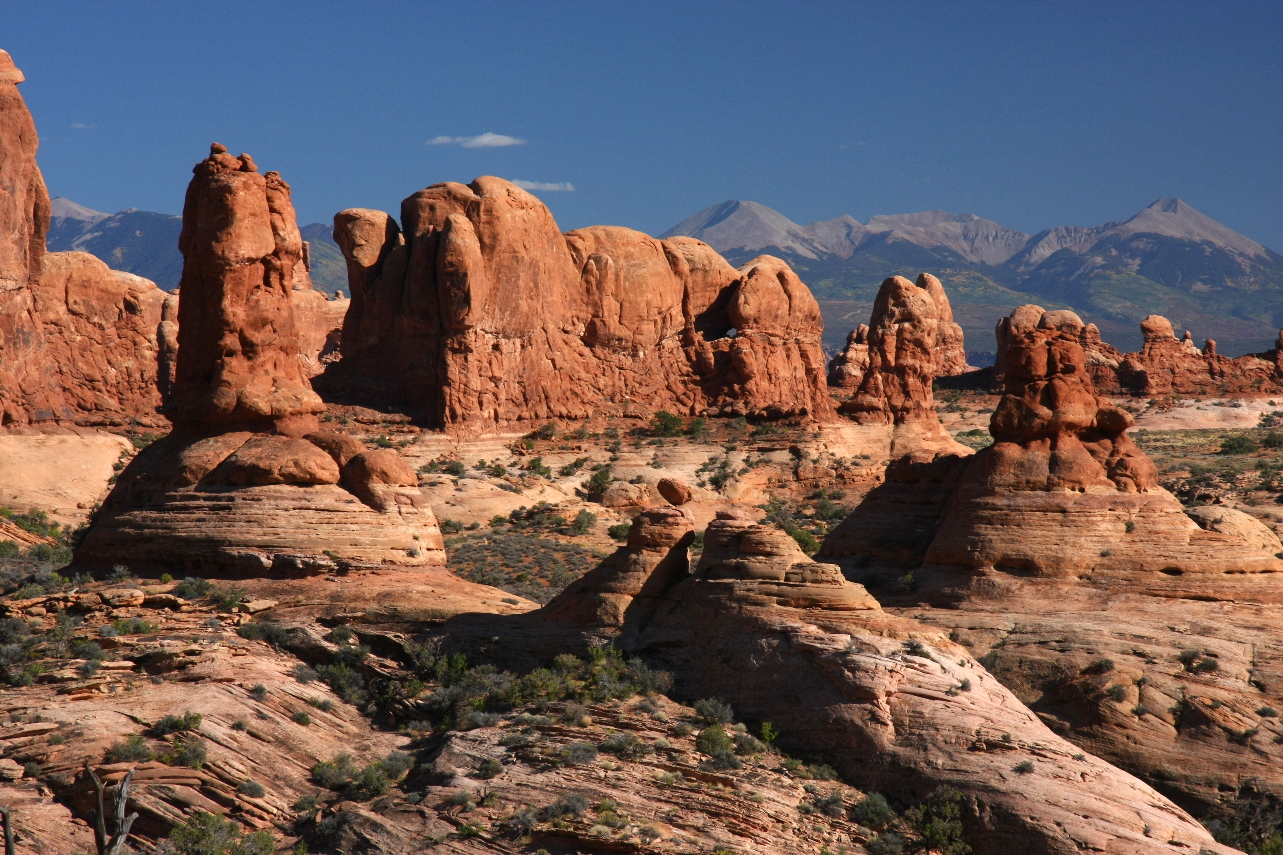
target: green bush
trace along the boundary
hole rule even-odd
[[[651,421],[650,429],[652,434],[659,437],[677,437],[683,435],[683,423],[681,417],[670,412],[661,410],[655,413]]]
[[[596,515],[590,512],[585,509],[581,509],[569,527],[569,533],[573,535],[583,535],[587,534],[591,531],[597,520]]]
[[[631,527],[631,523],[622,523],[610,526],[607,530],[608,535],[613,539],[619,542],[626,542]]]
[[[214,585],[208,580],[188,576],[175,586],[172,593],[180,598],[191,600],[205,598],[214,592]]]
[[[204,740],[193,734],[181,734],[174,742],[170,751],[161,758],[165,764],[201,769],[207,759],[208,751]]]
[[[197,812],[187,822],[174,828],[165,842],[165,846],[161,851],[175,855],[272,855],[274,844],[270,834],[265,830],[256,831],[246,836],[235,821],[204,812]]]
[[[264,796],[266,792],[265,788],[260,784],[252,780],[247,779],[239,784],[236,790],[238,794],[253,798],[260,798]]]
[[[850,808],[850,818],[859,824],[877,830],[884,828],[896,819],[896,815],[883,795],[876,793],[870,793]]]
[[[153,734],[158,737],[163,737],[171,734],[196,731],[200,728],[203,718],[201,714],[188,711],[183,716],[167,715],[161,718],[152,728]]]
[[[734,742],[730,736],[720,724],[715,724],[702,730],[696,737],[696,749],[702,753],[711,756],[719,751],[734,752]]]
[[[1259,445],[1255,439],[1245,434],[1235,434],[1222,440],[1219,453],[1227,455],[1240,455],[1253,453],[1259,449]]]
[[[121,741],[110,746],[104,756],[104,762],[110,764],[128,762],[145,762],[153,760],[155,756],[141,734],[131,734]]]

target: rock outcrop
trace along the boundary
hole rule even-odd
[[[159,424],[159,330],[164,294],[151,281],[113,270],[93,257],[81,252],[49,253],[44,249],[50,214],[50,200],[35,158],[38,142],[35,125],[16,86],[24,79],[6,52],[0,50],[0,189],[0,311],[0,426],[48,422],[76,422],[82,424]]]
[[[876,567],[902,572],[920,567],[918,583],[933,572],[943,586],[958,586],[993,573],[1044,576],[1074,576],[1114,572],[1215,573],[1274,572],[1283,569],[1277,538],[1262,525],[1228,508],[1220,516],[1234,518],[1234,526],[1214,526],[1186,515],[1176,498],[1158,486],[1155,466],[1126,436],[1131,416],[1096,397],[1081,342],[1085,327],[1074,313],[1024,306],[1008,317],[1005,359],[1006,392],[990,420],[994,444],[968,459],[920,454],[892,462],[886,480],[826,539],[820,553],[864,572]]]
[[[626,228],[595,227],[562,234],[547,208],[532,195],[501,179],[483,176],[470,184],[436,184],[411,196],[402,204],[402,228],[386,213],[355,208],[335,215],[335,238],[347,259],[352,298],[342,333],[341,360],[325,371],[323,390],[361,403],[400,404],[418,410],[432,427],[491,426],[533,419],[581,418],[607,411],[646,413],[665,408],[679,413],[827,419],[833,411],[825,389],[819,308],[808,289],[781,260],[762,256],[735,270],[705,244],[688,238],[660,241]]]
[[[953,320],[952,311],[940,281],[930,274],[921,274],[916,283],[897,276],[882,282],[868,327],[862,326],[850,335],[847,347],[829,366],[830,385],[843,390],[854,390],[838,409],[860,423],[893,425],[897,429],[892,452],[905,453],[916,448],[961,449],[943,429],[934,410],[933,383],[936,377],[957,374],[967,370],[961,329]]]
[[[647,512],[635,521],[628,544],[538,612],[509,617],[461,616],[443,626],[446,644],[510,667],[529,667],[572,645],[578,627],[580,650],[607,640],[673,672],[680,695],[721,698],[748,722],[771,721],[783,734],[786,749],[833,764],[849,784],[912,803],[946,784],[962,793],[962,821],[976,852],[1032,851],[1073,854],[1085,843],[1100,851],[1165,852],[1171,841],[1221,852],[1201,826],[1149,787],[1057,737],[957,644],[916,622],[886,614],[863,588],[846,580],[837,565],[812,562],[786,533],[725,511],[707,529],[703,553],[693,572],[685,572],[691,522],[680,507]]]
[[[196,165],[185,205],[182,247],[185,260],[180,299],[176,375],[165,409],[175,432],[145,449],[125,470],[76,556],[77,564],[94,570],[121,564],[140,570],[252,576],[309,574],[355,567],[440,567],[445,561],[442,537],[411,468],[392,450],[368,450],[351,438],[319,432],[316,413],[324,408],[301,364],[290,291],[301,251],[287,184],[275,173],[260,174],[248,155],[233,156],[216,143],[209,158]]]

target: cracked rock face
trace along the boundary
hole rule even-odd
[[[216,143],[209,158],[197,164],[185,207],[182,246],[185,260],[179,314],[177,372],[165,410],[175,424],[175,432],[143,450],[123,473],[76,557],[77,564],[100,570],[120,563],[140,571],[245,576],[297,575],[387,565],[411,568],[438,568],[445,564],[444,544],[434,516],[417,487],[415,473],[393,450],[367,450],[351,439],[317,431],[316,413],[323,408],[298,358],[299,347],[291,297],[302,248],[286,183],[274,172],[261,176],[249,155],[233,156]]]
[[[662,409],[690,415],[831,418],[820,339],[823,321],[811,292],[783,262],[764,255],[735,270],[707,245],[687,237],[661,241],[622,227],[593,227],[562,234],[548,209],[535,197],[502,179],[482,176],[470,185],[447,183],[430,186],[403,201],[400,227],[387,213],[349,209],[335,216],[335,238],[348,262],[351,303],[342,334],[342,358],[321,378],[325,389],[368,403],[395,403],[421,410],[430,426],[487,427],[533,419],[580,418],[606,410],[647,414]]]

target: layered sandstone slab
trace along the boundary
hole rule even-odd
[[[1096,397],[1081,342],[1085,327],[1074,313],[1024,306],[1008,317],[1004,368],[1006,392],[990,421],[995,443],[968,459],[920,454],[889,465],[886,479],[825,541],[820,554],[839,559],[854,570],[875,567],[937,569],[947,581],[953,571],[1047,576],[1136,571],[1175,573],[1273,572],[1283,570],[1278,539],[1261,524],[1244,514],[1225,508],[1213,519],[1188,516],[1174,497],[1158,486],[1154,465],[1126,436],[1132,417]]]
[[[273,171],[261,176],[248,155],[232,156],[216,143],[209,158],[196,165],[184,212],[182,297],[178,307],[176,379],[164,409],[175,424],[174,433],[142,451],[123,473],[76,556],[76,565],[101,570],[121,563],[137,571],[249,576],[285,576],[374,567],[438,568],[445,564],[444,544],[433,513],[418,489],[414,471],[393,450],[367,450],[353,439],[317,431],[316,413],[324,407],[306,377],[293,310],[301,248],[287,184]]]
[[[444,625],[446,646],[509,667],[532,667],[567,649],[582,649],[607,641],[671,670],[683,695],[724,699],[746,721],[775,723],[786,749],[833,764],[849,783],[913,803],[946,784],[963,793],[963,821],[978,853],[1025,851],[1074,854],[1083,844],[1099,851],[1139,853],[1168,851],[1170,843],[1224,853],[1201,826],[1149,787],[1056,736],[958,645],[920,623],[886,614],[861,586],[846,581],[837,565],[812,562],[786,533],[727,511],[707,528],[702,558],[692,572],[686,570],[691,521],[682,507],[647,510],[635,520],[627,544],[543,609],[518,616],[461,616]]]
[[[501,179],[483,176],[470,184],[436,184],[404,200],[401,227],[385,213],[353,208],[335,216],[335,238],[347,258],[352,298],[342,333],[342,359],[325,371],[324,389],[362,403],[407,405],[421,411],[432,426],[490,426],[533,419],[580,418],[606,410],[649,412],[664,408],[682,413],[825,419],[832,414],[824,383],[820,312],[808,289],[782,261],[763,256],[736,270],[705,244],[684,237],[663,242],[625,228],[595,227],[562,234],[547,208],[533,196]]]

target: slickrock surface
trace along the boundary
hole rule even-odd
[[[1016,310],[1008,320],[1009,339],[1005,369],[1007,390],[990,421],[994,444],[968,459],[920,453],[897,460],[888,467],[886,483],[869,494],[855,512],[828,536],[820,552],[858,570],[922,567],[921,578],[934,573],[937,585],[964,586],[994,572],[1044,576],[1139,571],[1206,573],[1276,572],[1283,569],[1277,537],[1245,514],[1225,508],[1215,520],[1190,518],[1173,495],[1158,487],[1154,464],[1125,436],[1132,417],[1095,396],[1080,342],[1084,327],[1075,314],[1026,306]]]
[[[110,489],[108,483],[121,459],[131,452],[130,444],[123,438],[109,433],[76,428],[51,431],[29,427],[0,434],[0,504],[18,509],[40,509],[62,524],[83,522],[93,507],[101,503]]]
[[[405,404],[423,412],[429,426],[492,426],[533,419],[580,418],[605,411],[649,413],[664,408],[680,413],[828,419],[833,411],[825,389],[819,308],[809,291],[783,262],[763,255],[736,271],[705,244],[685,237],[663,242],[624,228],[594,227],[562,235],[547,208],[530,194],[501,179],[485,176],[468,185],[436,184],[404,200],[401,227],[385,213],[354,208],[335,215],[335,239],[347,257],[352,298],[342,335],[342,359],[325,371],[324,390],[362,404]]]
[[[47,253],[44,245],[50,217],[50,200],[35,158],[38,142],[34,122],[16,86],[24,79],[7,53],[0,50],[0,187],[6,188],[0,199],[0,426],[58,422],[86,424],[159,424],[158,337],[164,294],[149,280],[113,270],[84,252]]]
[[[176,430],[147,448],[126,469],[76,556],[77,565],[102,570],[121,563],[140,571],[249,576],[322,574],[361,566],[439,567],[446,562],[441,534],[412,469],[391,450],[366,450],[353,439],[319,433],[316,414],[325,407],[312,389],[300,360],[290,280],[302,254],[287,185],[274,171],[262,176],[248,155],[234,156],[215,143],[208,158],[197,165],[187,195],[181,244],[185,260],[179,308],[178,353],[174,388],[164,407]]]
[[[834,765],[850,783],[913,802],[945,783],[964,793],[963,821],[977,852],[1029,851],[1071,853],[1084,846],[1107,852],[1167,852],[1171,840],[1220,852],[1202,827],[1149,787],[1057,737],[957,644],[915,622],[887,615],[861,587],[845,580],[837,565],[811,562],[785,532],[727,513],[708,527],[701,561],[690,576],[684,572],[688,526],[681,508],[666,508],[639,516],[626,546],[540,611],[510,618],[463,616],[444,625],[447,642],[506,664],[535,661],[569,640],[577,624],[585,640],[610,638],[671,670],[682,695],[722,697],[750,721],[771,721],[783,731],[788,749],[808,752]],[[479,645],[489,631],[496,643]]]
[[[948,299],[939,280],[929,274],[921,274],[916,283],[897,276],[882,282],[868,327],[861,326],[849,336],[847,348],[833,360],[829,367],[830,384],[850,394],[839,409],[863,424],[894,425],[893,453],[901,454],[920,449],[963,451],[942,428],[936,415],[932,385],[936,377],[963,373],[967,368],[961,328],[954,321]]]

